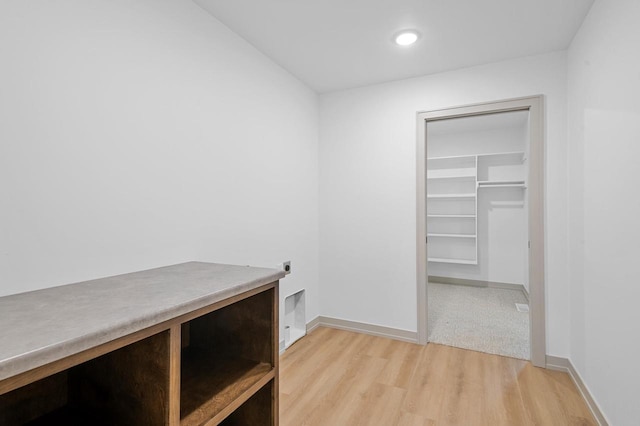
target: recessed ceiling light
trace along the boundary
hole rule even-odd
[[[407,46],[413,44],[417,41],[419,37],[419,33],[414,30],[405,30],[395,34],[394,39],[395,43],[401,46]]]

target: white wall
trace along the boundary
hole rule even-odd
[[[416,112],[538,94],[546,95],[546,267],[547,353],[559,356],[568,356],[568,299],[566,185],[566,53],[561,52],[469,68],[451,72],[321,95],[320,164],[320,258],[321,312],[327,316],[416,331],[416,206],[415,202],[416,144]]]
[[[281,296],[306,286],[309,315],[318,315],[318,215],[317,174],[318,96],[192,2],[179,0],[55,1],[3,1],[0,16],[0,195],[0,295],[13,293],[191,260],[274,267],[283,260],[291,260],[294,272],[282,281]]]
[[[571,359],[612,425],[637,425],[640,414],[638,398],[640,339],[640,283],[637,264],[640,257],[640,210],[638,162],[640,157],[640,57],[637,52],[640,45],[640,3],[636,0],[597,0],[569,49],[568,59],[569,79],[570,191]]]

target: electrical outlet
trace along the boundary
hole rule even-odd
[[[285,273],[286,274],[290,274],[291,272],[291,261],[286,261],[281,264],[281,268]]]

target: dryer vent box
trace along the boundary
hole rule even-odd
[[[284,338],[285,348],[287,348],[306,334],[306,323],[305,300],[305,290],[303,289],[285,298]]]

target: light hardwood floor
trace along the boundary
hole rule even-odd
[[[597,425],[568,374],[537,368],[525,361],[434,344],[423,346],[373,336],[321,327],[315,330],[288,349],[281,359],[280,370],[280,424],[284,426],[319,425],[380,425],[384,426],[443,425]]]

